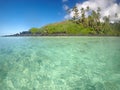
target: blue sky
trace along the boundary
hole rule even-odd
[[[40,27],[50,23],[58,22],[64,20],[65,12],[64,8],[63,10],[63,5],[66,4],[70,5],[71,6],[75,4],[78,0],[69,0],[68,2],[64,2],[61,0],[0,0],[0,35],[7,34],[11,34],[23,31],[26,31],[32,27]]]
[[[70,7],[74,6],[74,5],[79,2],[80,3],[87,0],[0,0],[0,35],[11,34],[18,33],[16,32],[26,31],[33,27],[40,27],[50,23],[59,22],[63,20],[66,14],[64,9],[63,6],[66,5]],[[63,2],[64,1],[66,2]]]

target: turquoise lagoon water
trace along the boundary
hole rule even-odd
[[[0,40],[0,90],[120,90],[120,37],[1,37]]]

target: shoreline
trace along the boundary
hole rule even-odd
[[[68,37],[72,36],[73,37],[80,36],[85,37],[83,36],[96,37],[120,37],[120,35],[16,35],[18,36],[14,35],[2,35],[4,36],[0,36],[1,37],[48,37],[46,36],[51,37],[60,37],[64,36]]]

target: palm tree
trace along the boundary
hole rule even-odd
[[[94,23],[94,26],[96,26],[97,22],[97,14],[93,9],[92,11],[92,15],[91,15],[93,19]]]
[[[68,14],[72,13],[71,12],[71,9],[67,9],[66,12]]]
[[[92,17],[93,16],[88,16],[88,21],[89,19],[88,23],[88,26],[93,27],[93,23],[94,21]]]
[[[106,16],[103,17],[104,23],[109,23],[110,19],[109,20],[110,16],[110,15]]]
[[[90,9],[88,5],[86,8],[86,12],[88,13],[88,16],[86,19],[87,21],[87,26],[89,26],[89,18],[88,17],[89,17],[89,13]]]
[[[92,14],[91,14],[93,21],[92,25],[94,30],[99,34],[101,29],[100,22],[100,15],[99,11],[100,13],[100,8],[98,8],[97,12],[93,10],[92,9]]]
[[[102,8],[98,7],[97,12],[97,21],[98,25],[100,22],[100,13],[101,9]]]
[[[87,13],[88,12],[89,12],[90,9],[88,5],[86,8]]]
[[[73,7],[72,11],[74,11],[73,21],[74,19],[75,21],[78,20],[79,14],[77,7],[75,7],[77,6]]]
[[[100,20],[100,14],[101,8],[99,7],[97,8],[96,19],[96,25],[97,23],[96,29],[98,33],[101,31],[101,27]]]
[[[81,20],[83,24],[85,20],[85,12],[84,8],[81,8]]]
[[[115,12],[115,18],[119,17],[118,16],[117,12],[116,14]]]
[[[103,25],[104,32],[108,32],[106,31],[110,30],[110,23],[109,25],[110,19],[110,15],[106,16],[103,17],[104,23],[104,27]]]
[[[115,15],[115,19],[116,23],[120,22],[116,19],[118,18],[118,14],[116,12]]]

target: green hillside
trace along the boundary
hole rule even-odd
[[[118,20],[117,19],[118,15],[116,12],[114,18],[116,18],[117,21],[114,21],[114,23],[111,23],[110,19],[110,15],[102,17],[101,16],[100,11],[101,13],[101,9],[99,6],[96,11],[93,10],[89,8],[89,6],[85,8],[81,8],[80,11],[81,9],[81,17],[79,17],[79,12],[77,11],[79,11],[77,7],[76,6],[72,8],[73,9],[68,10],[68,13],[74,12],[74,16],[68,20],[57,23],[47,25],[43,27],[39,28],[31,28],[28,33],[30,33],[32,35],[99,35],[110,36],[108,35],[116,36],[120,36],[120,21]],[[88,13],[91,12],[88,16],[85,16],[85,13]],[[104,20],[102,21],[101,22],[101,17]]]
[[[71,21],[63,21],[63,22],[52,24],[50,24],[46,26],[41,28],[41,30],[42,28],[44,32],[48,34],[61,34],[74,35],[82,35],[80,34],[85,35],[92,33],[96,33],[91,29],[93,28],[87,28],[86,26],[86,28],[81,24],[79,24],[79,25]]]
[[[82,23],[78,23],[80,24],[73,22],[75,21],[70,20],[61,22],[58,23],[50,24],[40,28],[32,28],[28,31],[35,35],[37,34],[46,35],[120,35],[120,30],[114,30],[115,25],[113,25],[109,26],[109,29],[107,28],[100,29],[99,31],[94,29],[94,26],[93,28],[88,26],[84,26]]]

